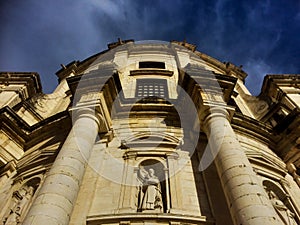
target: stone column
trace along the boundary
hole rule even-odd
[[[217,107],[212,107],[208,110],[210,112],[203,121],[204,130],[208,138],[209,146],[212,152],[216,153],[215,163],[221,182],[234,224],[239,225],[277,225],[282,224],[279,220],[273,207],[270,202],[268,197],[262,186],[260,185],[258,180],[247,157],[235,135],[235,134],[227,118],[227,112],[225,108]]]
[[[46,178],[23,223],[23,225],[39,225],[43,224],[52,225],[65,225],[69,224],[69,220],[76,200],[79,189],[91,151],[93,147],[100,125],[100,119],[97,117],[94,109],[86,108],[78,109],[74,112],[77,116],[72,128]]]
[[[169,213],[170,209],[170,200],[169,185],[169,170],[168,168],[164,168],[165,176],[166,192],[166,202],[167,200],[166,204],[167,202],[166,206],[167,204],[166,212]]]

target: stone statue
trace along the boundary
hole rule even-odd
[[[155,176],[155,172],[154,169],[150,168],[147,173],[147,171],[143,168],[145,167],[141,167],[139,171],[139,176],[142,180],[143,184],[141,188],[140,193],[141,199],[139,208],[141,211],[150,210],[155,210],[159,212],[163,212],[162,196],[161,191],[160,182],[157,176]]]
[[[20,224],[20,218],[22,214],[26,208],[30,201],[34,193],[34,188],[30,186],[26,186],[21,189],[22,190],[17,191],[14,195],[16,195],[18,200],[14,200],[14,204],[10,207],[8,216],[7,216],[3,222],[4,225],[15,225]]]
[[[268,195],[272,203],[272,204],[280,218],[284,223],[286,225],[297,225],[297,221],[296,223],[294,216],[294,212],[293,214],[278,197],[271,189],[269,192],[268,190]]]

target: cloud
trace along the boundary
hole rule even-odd
[[[117,1],[104,0],[100,1],[96,0],[92,0],[87,2],[87,4],[89,4],[95,9],[101,10],[112,18],[116,19],[121,19],[122,14],[121,11],[123,5],[124,7],[124,3],[123,1],[115,2]]]
[[[251,77],[251,79],[247,79],[247,85],[252,88],[250,88],[250,92],[253,94],[257,95],[259,94],[262,86],[257,84],[261,84],[266,74],[272,74],[272,70],[270,65],[267,64],[263,61],[262,60],[260,61],[256,59],[250,59],[243,67]]]
[[[300,29],[299,16],[300,6],[298,1],[272,1],[268,0],[258,1],[223,0],[213,1],[207,0],[199,1],[195,0],[187,1],[172,0],[150,1],[97,0],[81,1],[75,0],[53,1],[37,1],[33,0],[21,1],[12,0],[1,3],[0,11],[1,15],[0,29],[2,36],[0,40],[0,70],[30,70],[40,72],[45,92],[49,92],[53,90],[57,82],[54,73],[58,70],[61,63],[65,64],[75,60],[81,60],[105,49],[107,44],[114,41],[119,37],[123,39],[148,40],[150,39],[167,41],[185,39],[189,42],[198,45],[198,50],[203,52],[222,61],[230,61],[238,66],[242,64],[249,75],[247,81],[252,92],[257,94],[257,86],[260,86],[264,71],[295,73],[300,73],[299,63],[300,45],[298,35]],[[257,79],[260,83],[256,84]]]

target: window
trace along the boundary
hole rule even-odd
[[[136,93],[136,97],[149,97],[153,96],[157,97],[166,98],[168,97],[167,86],[167,81],[163,79],[137,79]]]
[[[165,69],[165,63],[163,62],[157,62],[149,61],[145,61],[143,62],[139,62],[139,68],[154,68],[161,69]]]

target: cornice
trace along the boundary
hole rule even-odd
[[[216,93],[218,94],[222,94],[225,102],[228,102],[230,98],[233,93],[234,87],[238,79],[227,75],[219,74],[213,72],[197,66],[194,69],[194,65],[189,65],[186,69],[185,73],[183,72],[180,73],[180,81],[181,79],[180,86],[181,86],[188,92],[192,92],[195,88],[199,88],[201,89],[205,92],[217,92],[222,91],[222,93]]]
[[[246,77],[247,77],[247,73],[246,73],[243,71],[241,66],[235,66],[233,63],[229,62],[221,62],[218,60],[206,54],[196,50],[197,46],[193,44],[188,43],[184,40],[185,41],[171,41],[171,43],[176,44],[180,46],[182,46],[189,50],[193,52],[202,59],[206,62],[217,68],[218,68],[225,72],[225,74],[229,75],[233,75],[240,79],[244,82]]]
[[[236,132],[248,137],[254,138],[258,142],[260,142],[266,145],[286,162],[288,161],[294,163],[298,167],[300,166],[299,161],[300,154],[297,154],[300,152],[293,146],[297,146],[297,141],[299,141],[300,124],[300,120],[299,113],[293,117],[289,117],[282,121],[281,126],[272,127],[272,126],[236,112],[233,117],[231,123],[233,128]]]
[[[123,40],[120,38],[119,37],[117,42],[110,43],[107,45],[108,49],[112,49],[117,47],[121,45],[123,45],[128,43],[132,43],[135,41],[132,39],[127,40]]]
[[[273,130],[271,126],[267,124],[237,112],[235,112],[233,117],[231,123],[232,126],[235,131],[243,134],[244,135],[249,136],[257,140],[257,141],[265,143],[266,145],[270,145],[274,147],[275,143],[275,140],[273,134]]]
[[[109,66],[106,68],[102,68],[98,70],[89,72],[90,73],[75,75],[77,76],[68,77],[67,80],[70,90],[73,95],[74,96],[76,92],[77,91],[81,93],[88,92],[96,91],[99,92],[104,88],[105,84],[106,84],[112,81],[115,85],[117,89],[121,87],[119,78],[118,74],[114,71],[114,67],[113,66]]]
[[[83,73],[98,57],[104,54],[110,50],[111,49],[107,49],[103,51],[102,51],[91,56],[87,58],[82,61],[78,60],[75,60],[71,62],[66,65],[61,64],[61,66],[62,68],[57,71],[55,75],[59,78],[59,82],[60,81],[66,78],[72,73],[75,75],[79,75]]]
[[[60,82],[63,78],[67,78],[72,72],[76,75],[83,73],[85,69],[86,69],[100,56],[108,52],[117,47],[122,45],[134,43],[134,39],[126,40],[122,40],[119,38],[117,42],[115,42],[108,44],[108,48],[87,58],[82,61],[77,60],[73,61],[66,65],[61,64],[62,68],[56,72]],[[240,79],[244,82],[247,75],[241,68],[241,66],[236,66],[230,62],[222,62],[206,54],[196,50],[197,46],[193,44],[188,43],[185,41],[176,41],[174,40],[169,43],[184,47],[188,50],[192,52],[199,57],[209,64],[210,64],[214,67],[218,68],[223,71],[226,75],[233,76]]]
[[[205,61],[218,68],[224,71],[226,75],[233,75],[235,76],[244,82],[245,82],[245,78],[248,76],[246,72],[244,72],[241,68],[241,66],[239,67],[230,62],[221,62],[218,60],[208,55],[198,51],[196,51],[195,54]]]
[[[26,99],[31,97],[38,93],[42,92],[42,88],[39,74],[35,72],[0,72],[0,83],[7,85],[13,84],[24,85],[27,87],[27,92],[28,96],[24,95],[25,94],[21,92],[19,93],[23,99]]]
[[[1,117],[0,125],[0,129],[4,130],[11,138],[14,141],[20,146],[22,146],[23,150],[25,151],[32,146],[38,143],[45,138],[53,135],[53,132],[57,134],[57,126],[60,126],[62,128],[68,129],[68,125],[67,127],[66,124],[71,124],[69,118],[69,112],[65,111],[58,113],[35,124],[31,126],[19,116],[11,109],[9,107],[5,107],[0,110],[0,119]]]
[[[264,79],[262,88],[262,92],[267,92],[269,87],[271,83],[277,84],[279,86],[293,86],[300,87],[300,74],[267,74]]]
[[[163,76],[167,76],[169,77],[173,75],[173,71],[166,70],[160,69],[140,69],[138,70],[131,70],[130,72],[130,76],[148,75],[152,75],[150,76],[156,75]]]

